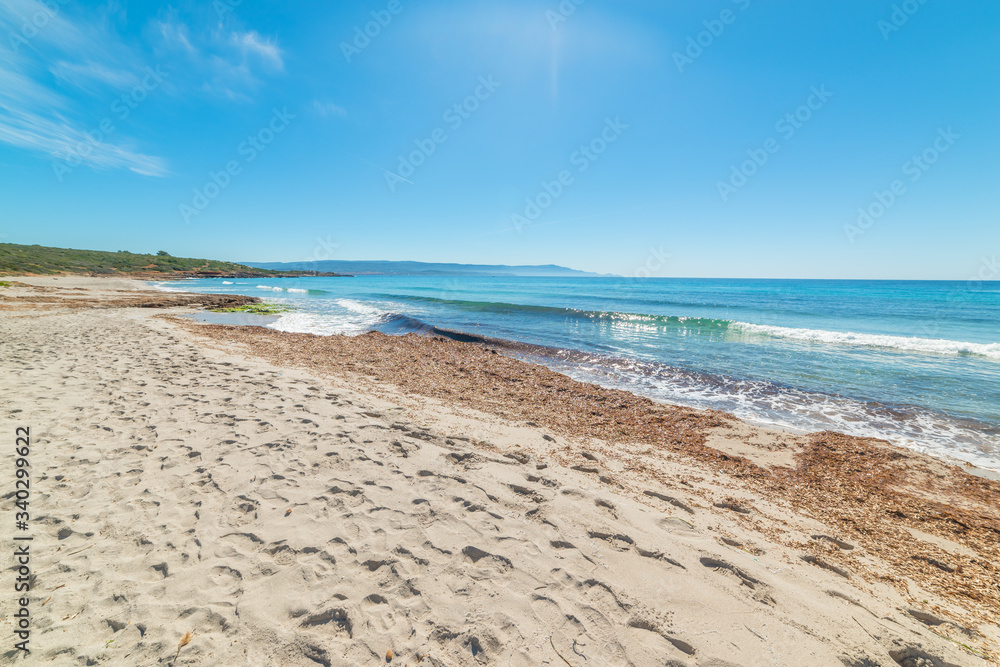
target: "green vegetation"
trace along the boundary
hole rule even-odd
[[[0,281],[0,287],[8,287],[12,286],[12,283],[7,281]]]
[[[212,309],[211,312],[220,313],[245,313],[259,315],[274,315],[292,311],[293,308],[277,304],[261,303],[256,303],[235,307],[216,309]]]
[[[81,273],[106,275],[151,274],[186,276],[269,277],[326,275],[333,276],[338,274],[297,271],[278,271],[254,268],[236,263],[212,260],[174,257],[161,250],[154,254],[138,254],[124,251],[112,252],[56,248],[34,245],[30,246],[0,243],[0,275]]]

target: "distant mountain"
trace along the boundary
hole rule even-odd
[[[319,261],[280,263],[263,263],[247,262],[248,266],[281,271],[315,271],[357,275],[403,275],[452,276],[583,277],[595,277],[601,275],[554,265],[522,266],[461,264],[453,263],[429,263],[410,261],[367,261],[325,260]]]

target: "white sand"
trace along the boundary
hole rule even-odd
[[[12,489],[13,427],[32,427],[33,627],[30,662],[63,665],[384,665],[390,648],[394,665],[925,665],[987,664],[904,612],[910,606],[896,590],[808,565],[797,551],[770,542],[760,516],[808,536],[825,532],[822,525],[755,497],[751,517],[705,504],[701,496],[660,488],[692,510],[599,483],[597,475],[560,466],[546,452],[576,443],[546,441],[541,432],[345,379],[318,378],[213,348],[146,309],[0,312],[0,371],[3,377],[3,495]],[[12,499],[6,496],[0,514],[0,538],[8,552],[13,528]],[[0,602],[5,637],[9,637],[14,596],[6,576]],[[516,446],[528,455],[523,462],[500,455]],[[195,635],[173,660],[185,632]],[[83,279],[62,279],[61,285],[90,285]],[[16,652],[6,651],[0,661],[10,665]]]

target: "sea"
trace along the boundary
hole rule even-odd
[[[158,289],[251,295],[294,308],[268,326],[281,331],[353,336],[376,330],[396,336],[411,333],[516,342],[510,354],[551,368],[575,379],[627,390],[661,402],[728,411],[748,421],[801,432],[832,430],[854,435],[878,437],[929,454],[1000,472],[1000,282],[773,280],[584,277],[550,278],[471,276],[358,276],[349,278],[201,279],[156,283]]]

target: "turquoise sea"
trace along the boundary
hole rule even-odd
[[[354,335],[376,329],[390,334],[455,332],[522,343],[515,355],[544,364],[575,378],[624,389],[666,402],[728,411],[751,421],[807,431],[833,429],[852,434],[881,437],[912,448],[1000,471],[1000,282],[839,281],[687,279],[360,276],[348,278],[190,280],[157,284],[161,289],[254,295],[297,308],[270,326],[284,331]]]

